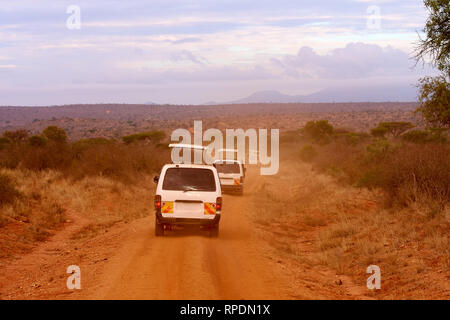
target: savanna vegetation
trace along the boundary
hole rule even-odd
[[[415,129],[413,124],[405,122],[384,122],[371,130],[371,134],[354,132],[335,128],[325,120],[308,122],[305,127],[295,132],[290,133],[291,139],[296,139],[298,144],[299,158],[312,164],[313,168],[334,177],[339,181],[359,187],[383,190],[388,207],[403,207],[418,203],[426,213],[432,216],[443,213],[448,205],[450,197],[450,148],[445,130],[434,129],[422,130]]]
[[[349,279],[365,289],[366,269],[370,264],[380,266],[382,274],[382,290],[366,291],[368,295],[383,299],[446,299],[448,292],[447,280],[450,263],[448,236],[450,229],[450,148],[447,131],[440,128],[419,129],[407,122],[382,122],[368,133],[354,132],[333,127],[327,120],[310,121],[301,129],[289,132],[282,136],[280,173],[276,176],[267,178],[252,197],[255,210],[254,219],[261,225],[263,237],[268,240],[275,250],[294,262],[302,270],[324,266],[323,272],[332,269],[336,274],[335,286],[348,283]],[[289,210],[280,212],[280,204]],[[313,291],[315,284],[310,284]]]
[[[169,153],[162,143],[165,137],[164,132],[154,131],[123,137],[123,141],[100,138],[86,139],[70,142],[64,130],[55,126],[49,126],[39,135],[31,135],[25,130],[5,131],[0,138],[0,228],[3,229],[0,236],[1,257],[9,256],[27,248],[35,241],[44,240],[70,218],[71,213],[87,216],[93,221],[80,235],[93,234],[117,221],[133,219],[150,213],[150,207],[143,199],[154,185],[149,177],[160,169],[162,165],[168,161]]]

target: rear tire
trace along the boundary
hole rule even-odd
[[[210,230],[209,233],[210,237],[215,238],[217,238],[219,235],[219,224],[214,225]]]
[[[164,225],[158,222],[158,219],[156,219],[155,222],[155,236],[163,236],[164,234]]]

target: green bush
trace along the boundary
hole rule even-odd
[[[47,144],[47,140],[45,137],[37,135],[33,135],[28,139],[28,143],[32,146],[39,147],[45,146]]]
[[[439,143],[444,143],[447,141],[445,133],[445,131],[441,129],[430,129],[428,130],[413,130],[405,133],[401,136],[402,140],[413,143],[420,143],[420,144],[432,142]]]
[[[428,131],[420,130],[413,130],[405,133],[401,136],[404,141],[406,141],[414,143],[423,143],[428,142],[430,137],[430,133]]]
[[[334,129],[332,125],[326,120],[321,120],[317,121],[311,121],[307,122],[305,126],[302,130],[303,135],[308,138],[313,140],[315,142],[325,144],[330,142],[330,138],[333,133]]]
[[[67,141],[67,137],[66,132],[62,129],[56,126],[48,126],[42,133],[43,136],[49,140],[56,143],[64,143]]]

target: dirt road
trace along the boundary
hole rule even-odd
[[[304,261],[287,257],[270,245],[280,237],[292,237],[302,240],[301,254],[309,254],[312,250],[308,243],[312,243],[314,235],[294,234],[292,230],[286,234],[283,226],[271,226],[279,229],[274,233],[266,233],[251,219],[252,207],[251,196],[266,179],[259,175],[256,168],[250,168],[246,182],[245,196],[224,195],[224,206],[219,238],[209,238],[207,231],[183,230],[170,231],[163,237],[154,237],[154,215],[125,223],[119,223],[93,237],[81,240],[74,237],[87,223],[85,217],[79,217],[74,213],[71,223],[55,236],[40,245],[32,252],[0,266],[0,298],[7,299],[318,299],[367,298],[359,285],[354,285],[349,277],[340,276],[344,283],[336,284],[336,271],[317,265],[312,266]],[[68,290],[66,286],[66,267],[77,264],[81,268],[82,290]],[[148,199],[141,199],[152,205],[152,193]]]
[[[104,287],[90,298],[123,299],[285,299],[294,298],[289,293],[289,280],[282,270],[274,270],[271,262],[262,253],[266,245],[257,240],[253,233],[253,226],[244,212],[248,209],[247,197],[224,195],[224,208],[219,239],[209,238],[207,231],[185,230],[168,231],[164,237],[155,237],[153,233],[154,227],[154,219],[148,218],[122,248],[120,252],[105,270]],[[246,193],[251,193],[258,181],[250,178],[246,187]]]

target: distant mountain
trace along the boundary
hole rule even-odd
[[[272,90],[270,91],[260,91],[253,94],[245,98],[237,100],[231,102],[231,104],[259,103],[286,103],[301,102],[302,96],[288,95],[280,93],[279,91]]]
[[[226,104],[268,103],[319,103],[342,102],[408,102],[417,100],[417,89],[411,86],[373,86],[369,87],[336,87],[328,88],[312,94],[306,95],[288,95],[273,90],[257,92],[245,98],[225,103]],[[210,105],[218,103],[207,103]]]

